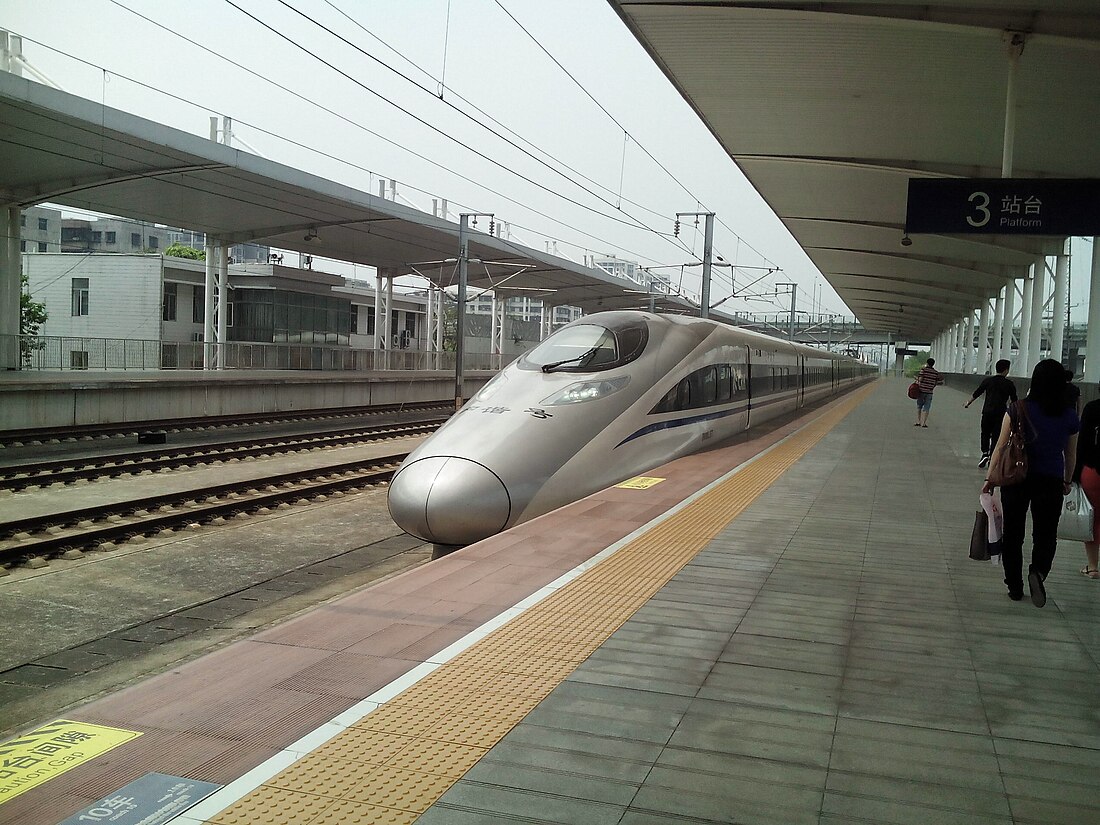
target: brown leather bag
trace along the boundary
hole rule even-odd
[[[1024,421],[1028,417],[1022,401],[1018,401],[1009,410],[1010,422],[1011,426],[1007,440],[1002,449],[993,456],[986,479],[996,486],[1010,486],[1021,483],[1026,477],[1028,470],[1028,461],[1024,428]]]

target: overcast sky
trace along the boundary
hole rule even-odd
[[[585,254],[614,254],[653,267],[697,293],[700,267],[681,267],[702,256],[702,233],[690,218],[682,222],[679,240],[671,237],[675,212],[715,211],[717,253],[736,265],[737,296],[721,305],[732,312],[785,312],[791,304],[789,294],[775,294],[777,283],[796,282],[798,310],[849,313],[837,295],[604,0],[76,0],[0,0],[0,27],[25,36],[25,57],[67,91],[197,134],[208,135],[210,115],[231,115],[237,136],[267,158],[376,194],[380,179],[396,179],[399,199],[428,211],[434,198],[448,198],[453,220],[459,211],[491,212],[510,225],[513,240],[582,261]],[[717,269],[711,297],[716,302],[731,295],[730,269]],[[1075,248],[1076,262],[1087,264],[1089,248]]]

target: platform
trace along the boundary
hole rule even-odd
[[[225,415],[241,415],[434,401],[454,398],[455,376],[453,371],[402,370],[350,371],[242,370],[166,370],[115,372],[97,371],[73,372],[0,371],[0,431],[150,421]],[[464,377],[464,388],[469,398],[494,375],[492,371],[470,370]]]
[[[1100,583],[1080,577],[1081,545],[1061,543],[1044,609],[1007,599],[998,567],[966,558],[981,472],[976,467],[979,412],[961,409],[968,393],[950,386],[937,390],[928,429],[915,428],[905,380],[885,379],[768,433],[671,463],[649,474],[664,480],[643,489],[613,488],[477,545],[344,598],[162,675],[58,717],[141,734],[0,804],[0,824],[53,825],[152,771],[226,786],[176,818],[174,823],[629,823],[968,823],[1086,823],[1100,820],[1093,778],[1100,765]]]

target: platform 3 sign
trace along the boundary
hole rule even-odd
[[[910,178],[909,183],[905,232],[910,233],[1088,236],[1100,235],[1100,179],[1026,179],[1018,178],[942,179]]]
[[[12,798],[141,735],[139,732],[68,720],[58,720],[14,739],[0,743],[0,804]]]

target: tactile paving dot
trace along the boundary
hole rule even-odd
[[[457,779],[461,777],[488,752],[487,748],[470,747],[453,743],[422,739],[411,745],[386,764],[391,767],[450,777]]]
[[[309,825],[410,825],[421,815],[421,811],[402,810],[343,800],[336,803],[325,811],[316,819],[310,822]]]
[[[455,782],[453,778],[435,775],[388,766],[384,766],[363,777],[359,786],[345,796],[347,800],[412,811],[424,811]]]
[[[324,744],[314,751],[314,755],[369,764],[382,764],[415,740],[412,736],[387,733],[367,729],[349,728]]]
[[[254,825],[259,822],[265,825],[305,825],[337,801],[326,797],[261,786],[225,810],[219,813],[209,821],[218,825]]]
[[[265,785],[290,791],[304,792],[334,798],[343,798],[347,791],[355,786],[363,772],[370,770],[372,766],[360,762],[335,758],[330,754],[313,753],[298,761],[264,783]]]

